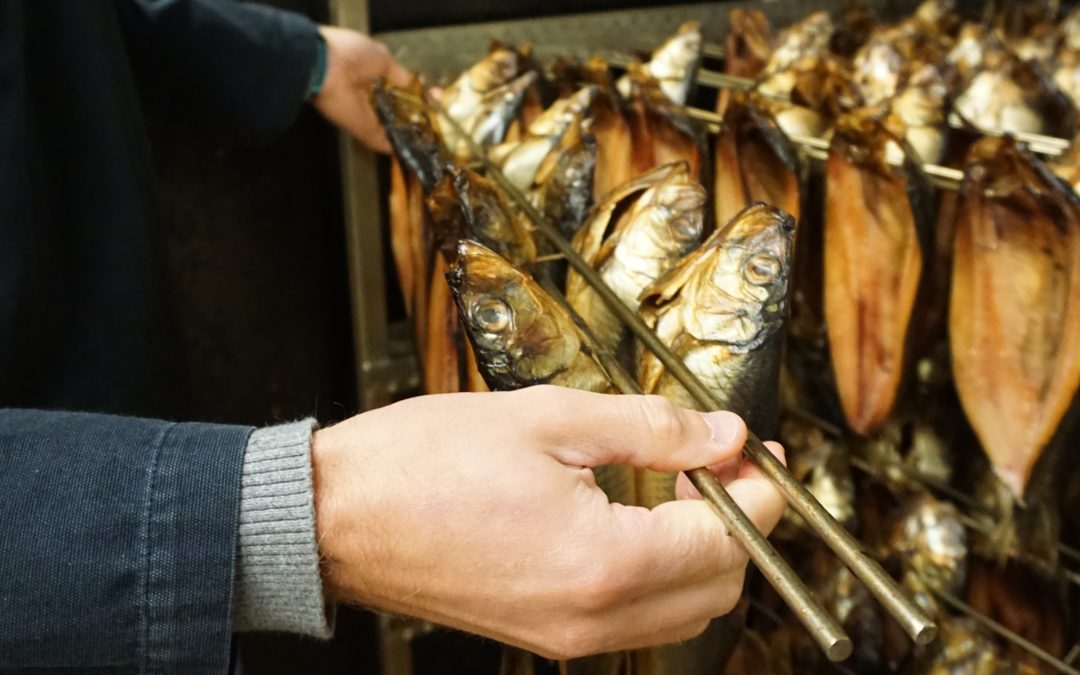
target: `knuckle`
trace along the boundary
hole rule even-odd
[[[641,398],[640,403],[640,413],[647,428],[656,438],[668,441],[679,441],[683,438],[685,431],[684,421],[680,409],[666,398],[656,395],[648,395]]]

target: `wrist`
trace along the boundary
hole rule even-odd
[[[305,100],[312,101],[322,90],[324,86],[328,69],[328,46],[321,27],[316,34],[316,56],[308,86]]]

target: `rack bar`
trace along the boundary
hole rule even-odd
[[[959,502],[971,510],[982,511],[982,507],[964,493],[905,465],[893,462],[887,468],[894,469],[927,487],[944,495],[955,502]],[[1080,574],[1060,565],[1055,566],[1046,560],[1022,551],[1013,549],[1007,552],[1009,557],[1040,570],[1059,575],[1068,582],[1080,586]],[[958,515],[960,523],[966,528],[988,537],[992,535],[992,526],[983,518],[979,518],[962,512]],[[880,472],[860,457],[851,457],[850,461],[852,466],[869,475],[880,480]],[[1059,544],[1059,553],[1064,553]]]
[[[964,176],[963,172],[954,168],[931,164],[919,164],[923,172],[937,187],[955,190],[959,188]],[[800,147],[805,154],[811,157],[822,160],[826,159],[830,143],[824,139],[802,135],[792,134],[788,136],[791,141]],[[710,133],[718,133],[722,123],[723,117],[717,113],[693,107],[686,107],[685,109],[689,117],[704,122]]]
[[[1054,656],[1041,647],[1026,639],[997,622],[979,612],[956,597],[948,593],[931,589],[934,594],[952,609],[972,619],[986,628],[1025,650],[1046,663],[1070,675],[1080,675],[1080,671],[1064,661]]]

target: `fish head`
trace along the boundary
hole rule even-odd
[[[468,132],[475,143],[487,145],[501,142],[515,117],[528,88],[534,85],[538,77],[536,71],[529,71],[504,85],[490,90],[484,94],[478,105],[468,117],[460,122]]]
[[[549,381],[568,366],[580,350],[579,334],[552,299],[524,272],[496,253],[479,243],[463,239],[458,245],[458,256],[446,276],[468,335],[476,353],[477,361],[486,382],[493,390],[508,390]]]
[[[487,55],[468,69],[464,75],[468,78],[468,86],[479,93],[483,93],[504,85],[516,76],[520,69],[520,59],[517,51],[506,46],[495,43]]]
[[[442,177],[445,165],[449,159],[442,144],[440,135],[433,125],[431,111],[424,99],[419,81],[415,80],[412,87],[406,89],[393,87],[380,80],[375,85],[373,90],[374,108],[397,157],[407,169],[417,176],[426,191],[430,191]]]
[[[889,538],[890,549],[903,555],[904,559],[932,590],[939,592],[955,593],[964,586],[968,549],[966,531],[960,520],[960,513],[953,504],[935,498],[927,494],[912,498],[904,507],[892,527]]]
[[[536,256],[536,248],[532,233],[528,230],[507,201],[502,191],[488,179],[468,169],[454,167],[451,172],[453,189],[463,215],[465,236],[480,242],[514,264],[523,265],[533,262]]]
[[[652,54],[652,58],[646,66],[647,72],[658,81],[662,90],[669,100],[680,105],[685,104],[701,54],[702,38],[698,21],[689,21],[680,26],[676,34],[670,38]]]
[[[775,73],[786,69],[802,57],[819,55],[826,50],[835,28],[834,22],[827,11],[816,11],[801,21],[783,30],[778,37],[776,48],[773,52],[765,69],[769,73]]]
[[[729,14],[729,29],[725,44],[725,71],[733,75],[752,78],[756,77],[764,67],[773,49],[773,38],[771,26],[765,14],[759,10],[750,10],[743,8],[733,8]]]
[[[670,301],[675,295],[679,295],[683,325],[688,333],[699,341],[723,343],[735,354],[754,350],[780,331],[786,321],[789,283],[794,241],[795,224],[792,215],[757,201],[745,208],[723,227],[714,232],[705,243],[642,293],[642,298],[651,303]]]
[[[712,277],[713,285],[757,308],[762,323],[770,326],[785,321],[789,281],[794,242],[795,223],[791,215],[761,203],[754,203],[736,215],[719,233],[718,241],[722,241],[726,270],[714,269]]]
[[[895,46],[881,34],[871,38],[856,54],[854,62],[854,84],[865,105],[877,105],[889,99],[897,92],[904,63],[904,59]]]

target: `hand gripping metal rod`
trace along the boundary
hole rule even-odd
[[[786,562],[768,542],[734,501],[724,487],[709,470],[698,468],[687,472],[689,479],[710,504],[726,527],[747,551],[757,567],[782,597],[833,662],[846,659],[852,651],[852,642],[832,616],[824,610]],[[639,386],[607,349],[596,341],[589,328],[564,297],[550,282],[540,281],[541,285],[567,312],[593,343],[592,348],[620,393],[639,395],[643,393]]]
[[[750,557],[799,618],[832,661],[842,661],[852,654],[853,644],[836,620],[823,609],[795,573],[779,555],[710,472],[703,468],[688,472],[690,479],[709,502],[729,532],[745,549]],[[548,239],[624,322],[634,327],[621,310],[637,321],[637,330],[642,330],[666,351],[659,339],[628,309],[551,224],[529,203],[527,199],[488,159],[486,154],[456,122],[448,116],[440,104],[429,97],[429,105],[464,139],[473,159],[482,163],[489,178],[497,183],[533,223],[539,232]],[[670,358],[681,364],[679,360],[668,353]]]

